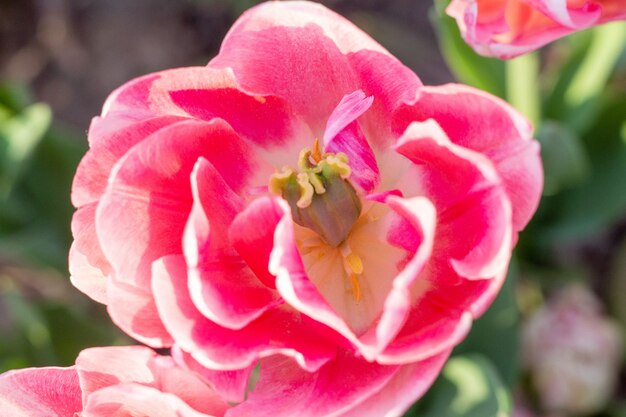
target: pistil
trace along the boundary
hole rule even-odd
[[[321,153],[317,139],[312,149],[306,148],[300,152],[297,170],[290,167],[284,167],[281,172],[276,173],[270,178],[269,187],[270,192],[280,196],[286,200],[290,206],[294,222],[315,231],[331,246],[337,247],[345,240],[361,212],[361,202],[354,188],[348,179],[351,173],[347,156],[343,153]]]

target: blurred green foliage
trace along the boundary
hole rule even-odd
[[[102,308],[89,302],[68,284],[67,255],[71,241],[69,225],[73,210],[69,200],[71,183],[75,167],[85,151],[84,141],[68,130],[53,127],[50,108],[42,103],[33,104],[26,89],[14,86],[0,86],[0,328],[2,335],[0,346],[0,372],[10,369],[31,366],[72,364],[78,351],[86,347],[111,343],[118,339],[123,340],[106,318]]]

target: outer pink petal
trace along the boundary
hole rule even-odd
[[[255,365],[238,370],[228,371],[218,371],[206,368],[193,358],[189,353],[185,352],[175,345],[172,350],[172,354],[176,361],[205,379],[209,385],[225,400],[234,403],[238,403],[244,401],[249,382],[250,377]]]
[[[351,182],[359,187],[366,194],[372,191],[378,184],[380,176],[374,153],[358,124],[357,119],[370,108],[374,97],[366,97],[363,91],[359,90],[344,96],[329,118],[323,138],[324,151],[336,153],[342,152],[347,155],[352,172],[350,178]]]
[[[473,88],[459,85],[447,85],[438,87],[425,87],[420,90],[416,102],[406,105],[396,113],[394,122],[396,132],[401,133],[414,121],[424,121],[428,119],[434,119],[453,143],[483,153],[491,160],[503,181],[512,204],[514,229],[518,231],[524,228],[537,208],[543,185],[543,176],[538,143],[532,139],[532,131],[530,125],[517,111],[501,100]]]
[[[392,379],[378,392],[348,411],[338,416],[343,417],[393,417],[402,416],[407,409],[417,400],[423,396],[434,382],[450,353],[450,349],[427,359],[400,367]]]
[[[108,417],[112,416],[119,417],[220,417],[224,415],[223,411],[218,410],[215,414],[207,414],[199,412],[174,395],[161,392],[157,389],[134,383],[127,383],[107,387],[100,390],[88,397],[81,417]]]
[[[226,183],[214,166],[204,158],[199,158],[191,175],[194,204],[184,234],[184,251],[189,271],[189,291],[196,307],[209,319],[222,326],[237,329],[244,327],[278,302],[279,298],[277,293],[263,284],[233,248],[229,240],[229,227],[238,212],[242,210],[244,202]],[[251,230],[257,229],[258,225],[251,225]]]
[[[343,96],[361,88],[369,95],[371,91],[380,92],[382,97],[394,97],[398,89],[393,87],[419,84],[417,77],[368,36],[342,17],[317,4],[306,2],[268,2],[251,9],[240,18],[226,36],[219,54],[209,65],[213,67],[231,67],[244,89],[259,94],[274,94],[283,98],[292,105],[296,113],[303,116],[317,135],[321,135],[325,123],[334,108]],[[388,143],[388,136],[378,137],[372,136],[377,142]],[[351,63],[353,55],[359,55],[358,62]],[[381,100],[386,103],[394,100]]]
[[[293,357],[303,368],[314,371],[334,356],[334,346],[315,330],[315,325],[288,308],[277,308],[268,312],[241,330],[234,330],[221,327],[202,316],[194,305],[186,288],[186,266],[180,256],[168,256],[154,263],[153,289],[158,307],[166,327],[173,335],[180,348],[189,353],[200,363],[213,369],[230,370],[246,368],[257,362],[258,358],[278,353]]]
[[[106,286],[107,278],[111,273],[111,267],[103,253],[97,238],[95,227],[95,217],[96,203],[92,203],[81,207],[74,213],[71,224],[74,241],[70,249],[69,258],[69,268],[71,275],[72,284],[77,288],[98,302],[106,304],[107,300],[106,293]]]
[[[10,417],[73,417],[82,410],[81,393],[77,373],[74,367],[64,368],[33,368],[11,371],[0,375],[0,410],[3,416]]]
[[[227,407],[226,403],[207,385],[196,375],[184,368],[178,367],[170,357],[160,356],[148,348],[138,346],[116,347],[95,348],[84,350],[77,359],[76,364],[80,379],[84,402],[95,405],[99,403],[90,397],[108,387],[133,383],[153,388],[159,392],[172,394],[189,406],[201,412],[222,414]],[[120,402],[128,406],[134,402],[130,395],[128,401],[120,397]]]
[[[348,353],[344,353],[314,373],[308,373],[284,359],[273,357],[261,361],[261,372],[259,382],[247,401],[226,412],[228,417],[266,416],[270,417],[306,417],[310,416],[323,417],[339,416],[382,417],[400,416],[411,404],[425,392],[435,379],[449,353],[449,349],[439,355],[424,361],[400,367],[396,366],[384,366],[367,362]],[[279,403],[275,402],[277,398],[281,399]]]
[[[192,203],[192,198],[189,178],[194,165],[198,158],[203,156],[213,163],[230,187],[237,191],[242,189],[254,174],[255,162],[252,152],[226,123],[218,119],[211,122],[189,121],[176,123],[160,130],[131,149],[117,165],[109,181],[107,191],[100,201],[96,215],[97,234],[103,251],[113,268],[117,280],[141,287],[149,287],[151,263],[162,255],[182,252],[181,238]],[[236,157],[238,163],[232,163]]]
[[[139,341],[153,347],[158,348],[172,346],[173,340],[164,326],[157,310],[152,293],[146,288],[141,288],[110,278],[107,282],[107,295],[108,303],[107,310],[113,322],[130,336]]]
[[[383,366],[368,362],[344,351],[335,359],[326,364],[316,372],[307,372],[288,359],[277,356],[261,360],[260,379],[246,401],[227,412],[228,417],[245,417],[249,416],[264,417],[294,417],[317,416],[321,417],[337,415],[353,407],[382,389],[394,376],[399,369],[399,366]],[[278,404],[275,399],[281,399]]]
[[[162,116],[134,122],[119,128],[110,127],[115,125],[115,121],[110,118],[105,119],[97,117],[92,120],[88,136],[91,143],[91,148],[81,161],[73,181],[72,190],[72,202],[77,207],[98,201],[105,191],[111,171],[116,162],[132,147],[160,129],[184,119],[180,117],[170,116]]]
[[[434,202],[439,212],[437,245],[434,256],[443,256],[457,274],[470,279],[488,278],[506,269],[512,248],[511,211],[510,204],[500,184],[500,180],[490,161],[481,154],[451,143],[437,123],[431,120],[421,123],[415,122],[410,125],[398,142],[396,150],[413,162],[419,169],[407,171],[406,182],[421,182],[424,191]],[[458,234],[464,236],[462,240],[457,239]]]

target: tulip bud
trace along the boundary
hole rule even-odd
[[[587,415],[602,410],[606,405],[615,387],[621,360],[621,343],[619,330],[609,319],[602,315],[600,302],[587,290],[581,287],[575,286],[565,290],[545,306],[538,310],[525,325],[523,336],[523,351],[525,363],[530,372],[532,381],[543,409],[549,412],[560,412],[572,415]]]
[[[294,222],[315,231],[330,245],[337,247],[346,239],[354,224],[360,215],[362,206],[356,191],[348,179],[351,172],[346,154],[340,153],[328,153],[321,155],[316,141],[313,151],[305,148],[300,154],[298,164],[300,172],[286,166],[280,173],[275,174],[270,178],[269,188],[272,193],[282,196],[289,204]]]

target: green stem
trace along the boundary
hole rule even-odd
[[[580,66],[570,84],[565,94],[565,100],[569,108],[573,109],[601,94],[610,76],[626,45],[626,26],[622,23],[616,23],[608,25],[600,26],[593,30],[593,35],[591,44]]]
[[[506,84],[507,98],[510,104],[511,104],[529,118],[536,128],[541,119],[541,107],[539,85],[539,57],[537,53],[531,53],[519,57],[506,62]]]

